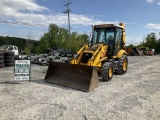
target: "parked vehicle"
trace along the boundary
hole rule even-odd
[[[1,46],[0,47],[0,51],[13,51],[14,53],[15,58],[18,58],[19,56],[19,51],[17,46],[13,45],[3,45]]]
[[[155,50],[152,48],[150,48],[148,52],[148,55],[154,55],[155,54]]]
[[[126,41],[125,36],[125,32],[124,23],[120,23],[119,25],[109,24],[102,24],[93,26],[93,33],[90,44],[84,44],[77,52],[72,59],[71,58],[70,64],[54,62],[55,61],[49,62],[49,66],[45,77],[45,81],[47,82],[56,84],[69,87],[83,91],[87,92],[92,90],[97,87],[99,83],[99,79],[98,74],[100,74],[102,78],[103,81],[108,81],[112,79],[114,73],[121,75],[126,73],[128,64],[127,52],[124,50]]]
[[[21,59],[29,59],[29,57],[26,53],[25,51],[21,51],[19,57]]]
[[[141,47],[140,49],[142,50],[144,55],[147,55],[149,50],[149,48],[147,47]]]
[[[59,48],[53,47],[51,50],[51,55],[54,56],[68,57],[72,57],[73,55],[73,53],[69,50],[67,50]]]

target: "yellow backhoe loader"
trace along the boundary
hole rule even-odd
[[[128,64],[127,54],[125,50],[125,45],[126,41],[125,38],[125,34],[124,23],[119,23],[118,25],[110,24],[105,24],[97,25],[93,26],[92,38],[91,39],[90,44],[86,44],[82,46],[79,50],[74,56],[71,61],[70,64],[65,63],[61,63],[50,61],[47,73],[45,77],[46,82],[48,82],[72,88],[87,92],[92,90],[98,87],[99,81],[99,77],[101,77],[103,81],[108,81],[112,79],[113,73],[120,74],[118,75],[124,74],[126,73]]]

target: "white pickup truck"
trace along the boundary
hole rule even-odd
[[[14,53],[14,55],[16,58],[19,57],[19,52],[17,46],[13,45],[3,45],[1,46],[0,47],[0,52],[1,50],[4,51],[13,51]]]

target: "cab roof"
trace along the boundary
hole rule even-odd
[[[124,29],[124,24],[122,23],[118,24],[120,25],[110,24],[104,24],[94,25],[94,28],[103,28],[114,27],[118,27]]]

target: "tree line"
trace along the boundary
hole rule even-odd
[[[155,33],[149,33],[151,34],[147,34],[147,35],[144,39],[144,40],[140,45],[139,43],[138,47],[146,47],[155,49],[156,54],[157,53],[160,53],[160,38],[158,39]],[[160,34],[159,33],[159,35],[160,35]]]
[[[60,27],[54,24],[50,24],[47,32],[41,37],[39,41],[35,41],[35,40],[21,38],[13,37],[5,36],[7,37],[0,36],[0,46],[3,45],[16,45],[19,49],[21,51],[26,51],[26,53],[34,53],[38,54],[45,53],[50,50],[54,47],[60,48],[68,50],[72,50],[70,51],[75,52],[85,43],[87,43],[89,42],[89,38],[87,34],[79,34],[76,32],[69,33],[67,29],[63,28]]]

